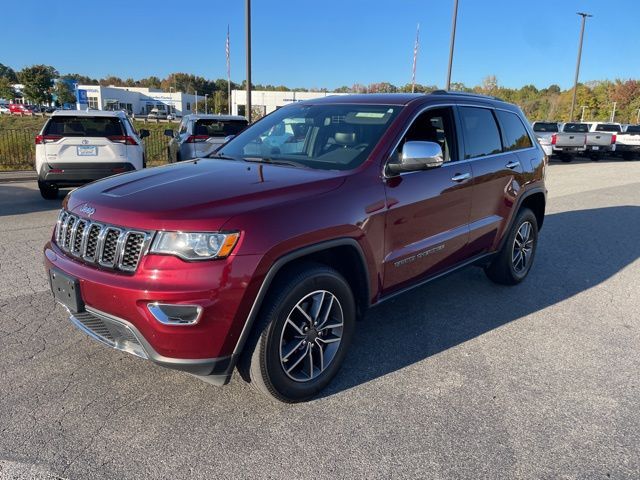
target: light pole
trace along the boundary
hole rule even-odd
[[[205,115],[208,114],[208,109],[207,102],[208,94],[205,94]]]
[[[616,110],[617,102],[614,101],[611,115],[610,119],[610,123],[613,123],[615,118],[615,114]]]
[[[574,81],[574,85],[570,115],[570,121],[573,121],[573,118],[576,99],[577,88],[581,58],[586,17],[593,17],[590,14],[581,12],[576,13],[582,17],[581,28],[579,43],[577,61]]]
[[[195,94],[195,114],[199,113],[198,112],[198,94],[196,89]]]
[[[584,119],[585,109],[588,107],[583,105],[582,107],[581,105],[582,111],[581,118],[580,122],[583,123],[584,121]]]
[[[448,69],[445,90],[450,90],[451,83],[451,79],[452,65],[454,49],[456,29],[457,16],[458,6],[458,0],[454,0],[454,5],[452,23],[450,42],[450,47]]]
[[[636,120],[636,124],[640,124],[640,109],[639,107]]]
[[[246,41],[246,102],[245,115],[249,123],[251,123],[251,47],[251,0],[246,0],[245,19]]]

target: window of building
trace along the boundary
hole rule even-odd
[[[505,142],[505,151],[513,151],[532,147],[533,144],[521,120],[516,114],[500,110],[497,110],[496,113],[499,121],[502,128]]]
[[[472,107],[459,107],[460,114],[464,138],[465,150],[465,159],[474,158],[499,153],[502,151],[502,146],[499,131],[493,114],[491,110],[486,108]]]
[[[90,109],[99,109],[98,98],[93,96],[89,96],[87,97],[88,101],[88,105]]]

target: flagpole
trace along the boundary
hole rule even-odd
[[[413,63],[412,72],[412,88],[411,92],[414,93],[415,89],[415,78],[416,72],[417,58],[419,46],[419,29],[420,25],[418,22],[417,26],[416,39],[414,47]]]
[[[228,25],[226,45],[226,54],[227,68],[228,90],[228,113],[230,116],[232,107],[231,91],[230,68],[230,36],[229,25]]]

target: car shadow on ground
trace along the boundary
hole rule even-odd
[[[61,190],[57,200],[45,200],[40,194],[38,188],[31,188],[23,183],[0,184],[0,216],[20,215],[25,213],[40,212],[57,210],[61,208],[61,203],[68,190]]]
[[[528,278],[520,285],[513,287],[495,285],[488,280],[480,268],[467,269],[413,290],[371,309],[363,322],[359,322],[351,349],[340,373],[324,392],[322,396],[328,396],[397,371],[497,328],[574,296],[605,281],[640,257],[640,206],[622,206],[566,212],[548,215],[540,235],[540,241],[533,268]]]

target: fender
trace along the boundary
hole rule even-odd
[[[297,259],[307,255],[340,246],[345,246],[354,247],[360,259],[361,265],[366,276],[365,284],[367,301],[370,302],[369,281],[369,272],[365,256],[359,243],[353,238],[346,237],[325,241],[298,249],[283,256],[276,260],[269,269],[257,293],[230,360],[225,373],[228,381],[243,350],[246,342],[252,329],[266,295],[273,281],[277,274],[284,266]]]
[[[545,208],[546,206],[546,196],[547,192],[545,188],[541,187],[534,187],[527,190],[520,196],[515,205],[515,208],[512,209],[512,214],[507,226],[507,227],[504,231],[503,237],[498,245],[496,251],[500,251],[504,245],[506,241],[508,236],[508,232],[510,232],[517,215],[517,213],[520,209],[524,200],[534,194],[538,193],[542,193],[545,198]]]

